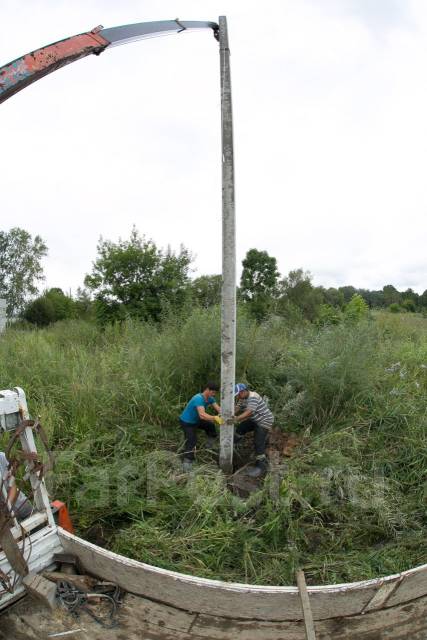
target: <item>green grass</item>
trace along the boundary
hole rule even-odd
[[[258,326],[240,312],[238,320],[237,376],[268,396],[280,428],[300,434],[301,445],[281,469],[273,469],[261,490],[244,501],[231,494],[211,452],[203,450],[203,436],[195,473],[190,478],[182,474],[177,453],[182,441],[176,419],[184,403],[207,379],[220,377],[220,334],[218,310],[198,311],[185,320],[171,319],[160,326],[130,322],[101,331],[91,324],[77,321],[58,323],[49,329],[30,331],[10,329],[0,337],[0,388],[24,387],[32,415],[40,415],[56,457],[55,473],[48,479],[51,492],[68,503],[80,534],[98,542],[100,536],[111,549],[157,566],[206,577],[260,584],[293,584],[295,567],[303,566],[310,584],[358,580],[393,573],[427,561],[427,319],[410,314],[378,314],[358,324],[319,328],[308,325],[292,328],[276,317]]]

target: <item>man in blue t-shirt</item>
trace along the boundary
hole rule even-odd
[[[215,424],[221,424],[221,420],[218,415],[212,415],[207,413],[206,409],[211,406],[219,415],[221,410],[215,399],[215,395],[219,388],[217,384],[209,381],[203,391],[193,396],[179,417],[179,421],[184,433],[185,439],[185,444],[183,458],[183,467],[184,471],[190,471],[194,460],[194,452],[197,442],[197,429],[201,429],[205,431],[208,437],[207,447],[212,447],[214,440],[217,436]]]

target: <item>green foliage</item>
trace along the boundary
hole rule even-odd
[[[349,302],[345,307],[344,312],[344,316],[345,320],[353,322],[357,322],[367,317],[369,311],[369,307],[368,305],[360,294],[354,294]]]
[[[23,313],[24,320],[40,327],[47,326],[55,321],[55,312],[53,303],[47,296],[42,296],[37,298],[28,304]]]
[[[88,320],[93,319],[94,315],[94,305],[92,301],[91,297],[88,291],[84,288],[79,287],[76,294],[75,301],[75,306],[77,317]]]
[[[60,288],[51,288],[44,293],[41,297],[35,299],[27,305],[23,313],[23,318],[31,324],[34,324],[40,327],[47,326],[52,323],[61,320],[77,317],[77,307],[73,299],[65,295]]]
[[[11,317],[19,315],[23,310],[28,299],[37,293],[37,282],[44,279],[41,259],[47,255],[47,247],[41,237],[37,235],[33,238],[28,232],[15,226],[8,232],[0,231],[0,296],[7,299],[7,315]]]
[[[281,281],[280,286],[281,295],[277,308],[279,313],[281,313],[281,308],[290,304],[299,309],[305,318],[312,322],[316,320],[318,315],[320,305],[323,303],[323,295],[321,290],[312,286],[312,277],[309,272],[305,272],[301,269],[297,269],[289,272],[288,276]]]
[[[277,269],[277,260],[265,251],[260,251],[256,249],[250,249],[247,253],[245,258],[242,262],[243,267],[240,286],[240,298],[247,303],[250,311],[253,316],[259,320],[261,320],[267,316],[272,307],[273,300],[277,293],[278,279],[280,274]]]
[[[383,288],[383,297],[385,306],[389,306],[394,303],[401,303],[401,295],[393,285],[385,285]]]
[[[409,298],[406,298],[402,300],[401,306],[405,311],[415,313],[416,311],[416,304],[413,299]]]
[[[319,287],[322,293],[325,303],[326,304],[333,307],[337,309],[343,309],[345,304],[344,295],[342,291],[338,289],[331,287],[325,290],[323,287]]]
[[[389,305],[389,311],[392,313],[398,313],[402,311],[402,310],[401,306],[397,303],[393,303]]]
[[[194,279],[191,283],[191,289],[193,300],[200,306],[206,309],[221,303],[222,275],[205,275]]]
[[[340,311],[336,308],[329,304],[320,304],[318,311],[317,324],[321,326],[326,325],[334,325],[339,324],[342,318]]]
[[[85,278],[85,284],[95,295],[97,317],[102,324],[115,320],[121,321],[128,317],[159,321],[164,313],[182,308],[188,299],[189,266],[192,258],[183,246],[177,255],[169,249],[165,251],[158,249],[152,240],[145,240],[134,227],[129,240],[120,240],[116,243],[101,239],[97,247],[98,257],[93,265],[92,273]]]
[[[344,582],[396,573],[427,561],[427,525],[425,507],[427,360],[427,321],[417,314],[374,313],[374,319],[319,327],[309,324],[293,326],[276,315],[259,324],[243,310],[238,313],[236,377],[247,380],[259,392],[268,396],[279,428],[297,433],[302,441],[284,467],[273,468],[260,491],[243,501],[230,493],[212,452],[204,449],[204,434],[200,435],[195,474],[183,475],[177,454],[182,440],[176,418],[186,401],[209,377],[219,378],[220,309],[196,310],[185,319],[171,316],[161,324],[128,321],[99,329],[89,321],[63,321],[36,332],[10,328],[0,338],[0,375],[3,387],[21,386],[26,390],[32,415],[40,415],[57,458],[56,474],[49,479],[52,496],[67,500],[80,534],[98,542],[101,532],[109,548],[155,565],[206,577],[262,584],[292,584],[296,566],[303,567],[310,583]]]
[[[338,291],[342,294],[344,301],[345,304],[349,302],[355,293],[357,293],[355,287],[349,285],[345,286],[339,287]]]

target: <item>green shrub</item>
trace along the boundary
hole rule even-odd
[[[318,326],[330,325],[334,325],[339,324],[342,318],[340,311],[331,305],[327,304],[322,304],[319,306],[317,322]]]
[[[64,295],[61,289],[53,288],[44,293],[41,297],[37,298],[28,304],[23,313],[23,318],[29,322],[40,327],[47,326],[52,323],[61,320],[72,318],[77,316],[77,310],[76,303],[70,298]]]
[[[367,317],[369,311],[369,307],[367,303],[364,299],[360,294],[354,294],[349,302],[345,307],[344,312],[344,317],[346,321],[357,322]]]
[[[388,308],[391,313],[398,313],[402,311],[402,310],[401,306],[397,303],[393,303],[389,305],[389,308]]]

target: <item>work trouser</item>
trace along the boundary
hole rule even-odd
[[[254,420],[249,419],[240,423],[237,427],[235,431],[238,437],[243,437],[247,433],[254,431],[254,441],[256,457],[257,460],[264,460],[266,457],[265,453],[268,440],[269,430],[257,424]]]
[[[195,457],[194,452],[197,442],[197,430],[201,429],[211,438],[216,438],[217,434],[215,426],[212,422],[200,419],[197,423],[193,424],[185,422],[180,419],[180,425],[184,431],[185,441],[183,457],[184,459],[193,461]]]

